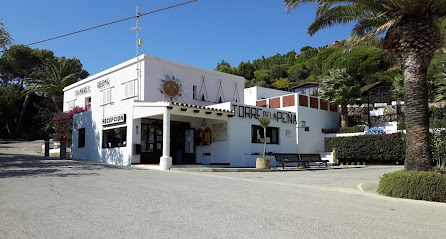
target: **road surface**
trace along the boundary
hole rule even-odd
[[[94,163],[68,160],[45,159],[39,155],[41,141],[0,145],[0,238],[446,238],[446,204],[384,197],[374,192],[380,176],[385,173],[401,169],[401,167],[371,167],[355,169],[308,171],[216,173],[200,173],[144,170],[126,167],[117,167]]]

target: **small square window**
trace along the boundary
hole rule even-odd
[[[267,127],[266,132],[266,143],[269,144],[279,144],[279,128],[273,127]],[[261,126],[257,125],[252,125],[252,143],[263,143],[265,142],[264,135],[264,130]]]

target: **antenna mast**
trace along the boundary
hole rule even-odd
[[[139,47],[143,45],[143,43],[142,39],[139,39],[139,32],[141,29],[139,26],[139,18],[141,15],[139,12],[139,8],[137,4],[136,7],[136,27],[132,27],[131,29],[136,31],[136,62],[137,80],[137,84],[138,100],[141,100],[140,94],[141,78],[141,73],[139,55]]]

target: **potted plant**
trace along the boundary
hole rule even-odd
[[[259,119],[259,122],[262,127],[264,130],[264,145],[263,156],[259,156],[256,160],[256,168],[261,169],[270,169],[270,160],[269,158],[265,156],[266,152],[266,142],[267,144],[266,136],[266,132],[267,128],[270,123],[271,119],[267,117],[263,117]]]

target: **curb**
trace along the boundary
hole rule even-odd
[[[319,168],[320,167],[306,168],[287,167],[284,169],[272,169],[274,168],[268,169],[245,168],[213,168],[199,167],[195,168],[191,167],[185,168],[178,167],[170,168],[170,171],[194,172],[280,172],[303,171],[309,171],[330,170],[341,169],[362,168],[366,168],[366,166],[363,166],[360,165],[356,166],[342,166],[344,167],[336,166],[332,166],[327,168],[323,167]]]

